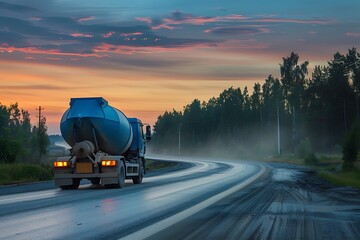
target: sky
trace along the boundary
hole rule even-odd
[[[129,117],[138,117],[144,122],[153,125],[159,115],[166,111],[181,110],[195,98],[204,101],[217,96],[226,88],[248,86],[250,92],[256,82],[263,83],[269,74],[279,78],[279,65],[284,57],[289,56],[292,51],[299,54],[300,62],[309,61],[311,69],[316,65],[326,65],[336,51],[346,54],[349,48],[360,48],[360,0],[305,0],[301,1],[275,0],[242,1],[238,0],[140,0],[31,0],[0,0],[0,103],[7,106],[16,102],[31,113],[32,124],[36,124],[37,116],[36,108],[44,108],[42,115],[46,117],[49,134],[60,134],[59,125],[62,114],[69,106],[70,98],[102,96],[113,106],[124,112]]]

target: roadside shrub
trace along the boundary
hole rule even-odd
[[[308,154],[305,158],[305,163],[311,165],[317,165],[319,162],[319,160],[314,153],[312,153]]]
[[[344,160],[344,164],[343,165],[344,169],[349,169],[353,167],[354,163],[357,159],[358,157],[358,153],[360,148],[359,144],[360,140],[360,130],[359,126],[356,121],[352,126],[350,130],[346,135],[343,143],[343,147],[342,151],[343,155],[342,159]]]
[[[333,148],[333,152],[336,154],[341,154],[342,152],[342,145],[338,144],[336,144]]]
[[[299,157],[304,158],[305,158],[312,153],[312,149],[310,140],[308,138],[304,138],[306,139],[301,140],[298,146],[297,147],[297,153]]]
[[[15,164],[0,164],[0,184],[6,184],[20,182],[38,181],[51,180],[52,178],[52,174],[49,168],[42,165],[31,164],[17,163]]]

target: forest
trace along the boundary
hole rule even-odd
[[[231,87],[220,93],[218,97],[214,97],[205,102],[195,99],[181,110],[167,111],[159,116],[154,126],[155,133],[151,145],[152,151],[160,154],[209,155],[213,154],[217,156],[246,157],[257,155],[263,156],[287,153],[298,153],[305,146],[313,152],[328,153],[341,153],[345,137],[359,120],[360,66],[360,53],[353,47],[345,55],[337,52],[333,55],[333,59],[329,60],[325,66],[316,66],[310,70],[308,61],[299,62],[299,55],[293,52],[281,60],[279,78],[269,75],[262,84],[256,82],[250,94],[248,87],[240,88]]]
[[[49,140],[47,134],[46,118],[42,116],[39,121],[39,126],[32,126],[30,122],[30,115],[28,111],[23,109],[20,109],[17,103],[12,104],[8,107],[0,103],[0,163],[12,163],[16,162],[39,163],[42,157],[46,152],[47,147],[49,144]]]

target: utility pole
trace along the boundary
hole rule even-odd
[[[260,110],[260,121],[261,131],[261,135],[263,132],[263,119],[262,110]]]
[[[278,155],[279,157],[281,153],[280,150],[280,127],[279,112],[279,103],[278,101],[277,108],[277,139],[278,151]]]
[[[37,118],[38,116],[38,132],[40,135],[41,121],[42,116],[43,117],[41,113],[42,110],[44,110],[44,107],[43,109],[40,105],[39,108],[35,109],[39,111],[37,112],[39,112]]]
[[[279,102],[277,102],[277,138],[278,156],[282,155],[281,154],[281,149],[280,144],[281,146],[280,137],[280,123],[279,108],[279,104],[280,104],[286,100],[284,99]]]
[[[38,112],[38,122],[39,120],[38,125],[39,123],[38,130],[38,145],[39,157],[41,160],[42,154],[42,139],[41,135],[42,133],[41,120],[43,116],[42,117],[41,111],[45,109],[40,106],[38,106],[40,107],[36,109]]]
[[[347,128],[346,117],[346,105],[345,96],[344,98],[343,105],[344,103],[343,110],[344,120],[344,124],[345,134],[347,132]]]
[[[357,121],[360,121],[359,116],[359,108],[358,99],[358,95],[356,91],[356,115]]]
[[[296,134],[296,128],[295,123],[296,125],[295,118],[295,108],[294,105],[292,111],[293,109],[293,137],[292,141],[293,139],[292,150],[293,155],[295,152]]]
[[[181,155],[181,128],[182,124],[179,124],[178,129],[178,154],[180,158]]]

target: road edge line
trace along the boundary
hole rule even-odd
[[[140,230],[118,239],[125,240],[144,239],[149,237],[191,216],[211,205],[232,194],[247,186],[264,174],[266,167],[258,164],[255,164],[261,167],[260,171],[256,174],[243,182],[232,187],[197,204],[176,214],[172,216],[155,223]]]

